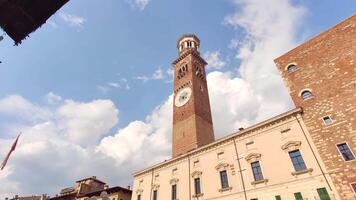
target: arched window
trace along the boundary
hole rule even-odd
[[[301,96],[303,99],[304,100],[310,99],[313,95],[312,94],[310,90],[305,90],[301,92]]]
[[[288,73],[291,73],[296,71],[297,69],[296,65],[294,64],[290,64],[287,68]]]

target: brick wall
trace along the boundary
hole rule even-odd
[[[296,106],[304,108],[303,119],[320,154],[325,165],[342,199],[356,199],[356,197],[349,184],[356,181],[356,160],[346,162],[337,149],[336,145],[340,143],[347,142],[351,150],[356,153],[356,43],[356,15],[353,15],[330,29],[320,34],[278,58],[275,61],[293,100]],[[309,89],[312,93],[312,98],[305,100],[301,97],[301,92],[305,89]],[[296,65],[296,71],[288,73],[287,66],[292,63]],[[333,123],[327,126],[322,119],[326,116],[330,116]]]

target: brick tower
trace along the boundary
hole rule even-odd
[[[356,163],[354,151],[356,153],[356,15],[353,15],[330,29],[320,34],[275,60],[276,63],[283,77],[285,83],[296,106],[303,108],[303,119],[319,152],[334,183],[342,199],[348,200],[352,199],[356,199],[355,193],[356,187]]]
[[[183,154],[189,151],[212,142],[214,141],[213,129],[210,105],[207,84],[205,74],[205,65],[207,64],[200,56],[199,50],[200,42],[198,38],[194,35],[183,35],[177,42],[177,46],[179,53],[179,57],[173,62],[174,68],[174,85],[173,120],[173,124],[172,151],[173,157]]]

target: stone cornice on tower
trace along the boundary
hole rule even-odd
[[[190,50],[188,50],[181,54],[177,59],[172,62],[173,65],[175,65],[180,61],[184,59],[186,57],[191,54],[192,55],[195,57],[201,62],[205,65],[209,64],[202,58],[201,57],[198,52],[192,49]]]

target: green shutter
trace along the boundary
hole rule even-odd
[[[280,195],[276,195],[278,196],[275,196],[275,200],[281,200],[281,196]]]
[[[303,200],[302,194],[299,192],[295,193],[294,192],[295,200]]]
[[[330,200],[330,198],[326,189],[327,188],[318,188],[317,191],[319,195],[320,199],[321,200]]]

